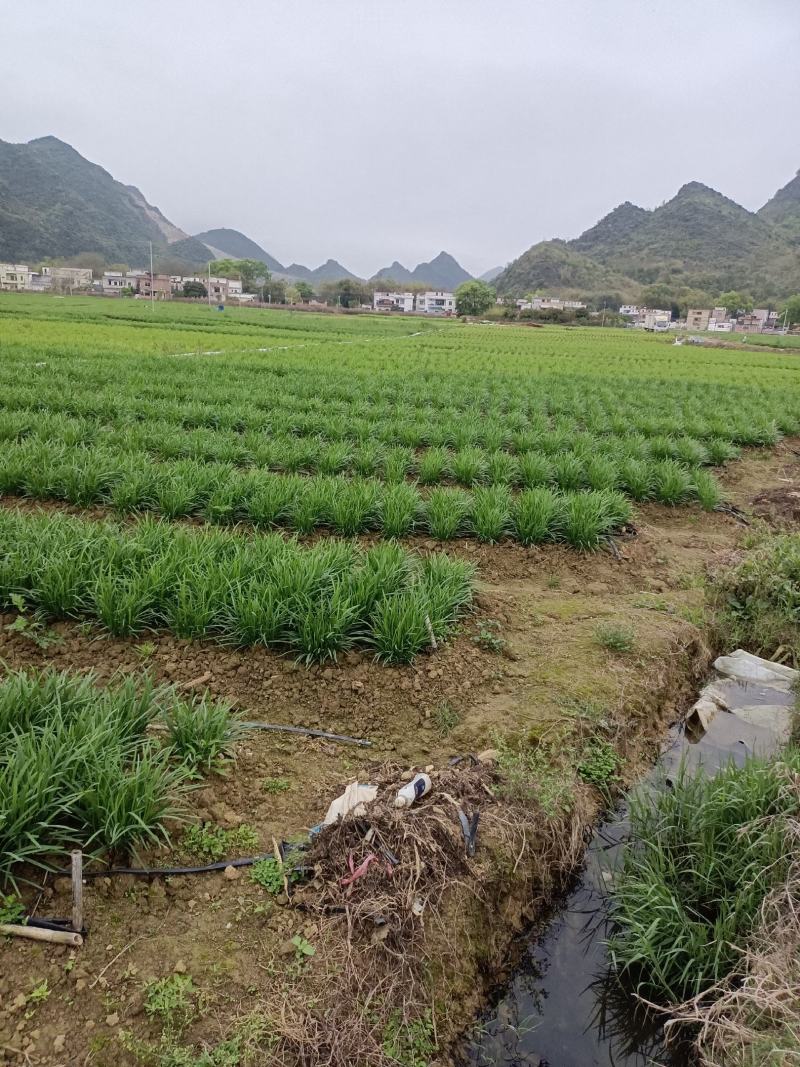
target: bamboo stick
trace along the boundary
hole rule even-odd
[[[50,930],[14,924],[0,924],[0,934],[25,938],[33,940],[79,947],[83,944],[82,934],[66,930],[62,931]]]

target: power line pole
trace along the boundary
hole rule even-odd
[[[153,261],[153,249],[152,242],[149,243],[150,257],[150,267],[151,289],[151,312],[154,312],[154,284]]]

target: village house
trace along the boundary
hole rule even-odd
[[[167,300],[172,298],[172,289],[170,276],[157,274],[152,275],[147,271],[138,278],[138,295],[148,299],[153,298],[157,300]]]
[[[87,289],[92,286],[93,274],[91,268],[45,265],[41,267],[40,276],[43,283],[42,288],[48,287],[54,291],[71,291],[75,289]]]
[[[30,287],[32,273],[28,266],[23,264],[4,263],[0,263],[0,290],[7,291],[22,291]]]
[[[135,292],[138,284],[138,277],[129,275],[119,271],[105,271],[101,280],[101,288],[104,295],[118,296],[127,291],[131,290]]]
[[[455,313],[455,298],[453,292],[439,291],[427,291],[416,295],[414,305],[414,311],[428,314],[451,315]]]
[[[693,331],[707,331],[711,315],[711,309],[699,309],[691,308],[687,310],[686,329]]]
[[[389,311],[414,312],[414,294],[411,292],[399,292],[375,291],[373,294],[373,309],[380,311]]]

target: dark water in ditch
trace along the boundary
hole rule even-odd
[[[581,874],[545,926],[527,940],[519,966],[494,1003],[478,1021],[474,1037],[461,1049],[461,1063],[475,1067],[685,1067],[690,1062],[685,1049],[665,1049],[660,1018],[643,1010],[611,971],[605,941],[609,934],[609,904],[605,889],[620,849],[631,833],[624,806],[594,832]],[[701,765],[709,775],[732,760],[741,764],[749,753],[768,755],[780,747],[777,731],[725,712],[715,715],[702,737],[692,739],[683,727],[676,728],[657,766],[637,788],[662,789],[684,760],[690,768]],[[730,709],[793,704],[793,696],[777,689],[719,679],[714,688],[725,693]]]

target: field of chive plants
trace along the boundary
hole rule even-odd
[[[229,309],[222,314],[202,306],[2,295],[0,311],[0,607],[16,606],[44,617],[94,619],[118,636],[162,628],[187,639],[207,636],[241,646],[264,644],[310,661],[325,659],[358,644],[388,662],[407,662],[432,642],[444,639],[472,595],[473,569],[445,551],[456,538],[534,545],[562,541],[580,551],[595,549],[629,521],[637,502],[712,509],[722,500],[715,469],[736,458],[743,446],[768,446],[800,428],[800,394],[796,356],[690,349],[632,331],[532,329],[410,319]],[[16,507],[20,499],[105,509],[92,519]],[[418,555],[415,535],[441,542],[442,551]]]

